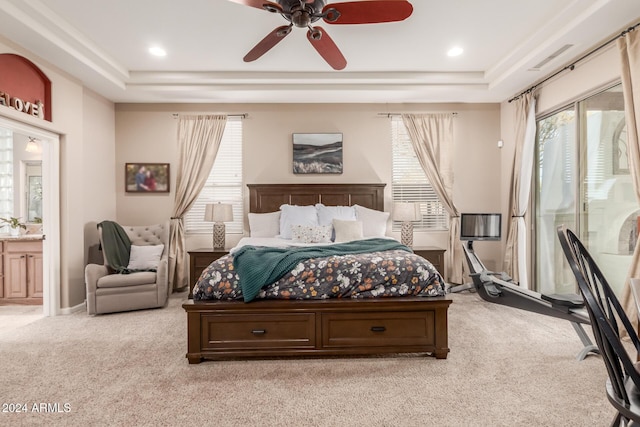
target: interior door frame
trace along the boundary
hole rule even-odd
[[[42,151],[43,208],[43,233],[44,237],[43,242],[43,316],[55,316],[60,314],[60,215],[60,171],[59,167],[60,151],[60,135],[28,124],[0,116],[0,126],[9,130],[36,138],[41,141]]]

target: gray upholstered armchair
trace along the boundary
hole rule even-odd
[[[156,272],[150,271],[144,271],[127,274],[112,274],[105,256],[104,265],[90,264],[85,267],[85,277],[87,296],[87,308],[88,314],[98,314],[161,307],[166,304],[168,295],[168,256],[169,234],[169,222],[162,224],[143,226],[122,226],[131,241],[132,245],[140,246],[164,244],[164,249]],[[98,227],[101,244],[103,244],[102,233],[102,228]]]

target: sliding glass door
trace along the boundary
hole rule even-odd
[[[556,235],[556,227],[562,224],[573,230],[585,244],[616,292],[620,293],[631,261],[631,256],[638,234],[638,206],[631,182],[626,155],[626,133],[622,92],[619,85],[573,104],[538,121],[538,135],[537,139],[538,159],[535,199],[535,279],[537,290],[544,293],[562,293],[575,292],[575,280],[566,263]]]
[[[576,178],[577,163],[576,158],[576,111],[571,107],[538,121],[538,172],[536,182],[536,259],[535,266],[537,290],[542,293],[566,293],[566,286],[570,282],[564,278],[570,272],[563,269],[563,255],[556,234],[557,225],[563,224],[575,230],[577,222],[576,213],[577,209]],[[568,292],[574,292],[571,285]]]

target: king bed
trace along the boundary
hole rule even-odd
[[[346,243],[309,245],[293,250],[289,247],[269,250],[256,245],[275,239],[254,238],[254,224],[280,212],[316,205],[320,219],[325,213],[358,209],[362,218],[383,212],[384,184],[250,184],[250,222],[253,237],[244,240],[228,255],[212,263],[193,286],[193,299],[183,304],[188,320],[188,361],[193,364],[208,359],[254,357],[368,355],[390,353],[426,353],[443,360],[449,355],[447,313],[451,300],[444,296],[444,280],[428,261],[410,252],[394,241],[371,234],[371,238]],[[296,268],[279,275],[273,283],[267,273],[280,268],[265,267],[274,256],[291,262]],[[343,221],[334,219],[331,239],[341,243],[343,234],[349,236],[351,226],[357,224],[362,227],[362,221]],[[251,295],[245,284],[250,276],[265,281]],[[296,255],[304,250],[317,255],[304,264]],[[369,285],[375,275],[386,283]],[[346,254],[329,256],[332,250],[338,251],[347,250]],[[240,258],[250,258],[249,267],[240,263]],[[300,237],[294,227],[293,243]],[[282,226],[285,217],[278,214],[278,222]],[[373,250],[361,249],[366,245],[373,245]],[[368,233],[366,220],[364,235]]]

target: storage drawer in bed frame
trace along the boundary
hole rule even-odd
[[[315,344],[314,336],[315,332],[315,317],[313,313],[280,314],[267,313],[254,315],[217,313],[209,315],[202,315],[202,348],[206,350],[245,350],[269,348],[314,348]]]
[[[426,346],[435,346],[434,311],[359,313],[322,313],[322,348],[329,348],[370,347],[409,346],[421,345]]]
[[[186,356],[190,363],[198,363],[204,359],[279,356],[364,355],[390,353],[428,353],[439,359],[447,358],[448,351],[447,313],[451,300],[446,297],[415,298],[388,298],[365,300],[338,299],[334,300],[286,301],[256,301],[249,303],[224,301],[212,302],[188,302],[183,305],[188,317],[188,351]]]

